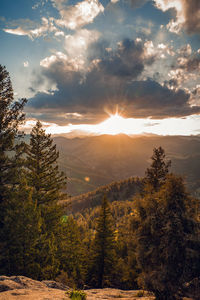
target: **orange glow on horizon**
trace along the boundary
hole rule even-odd
[[[138,118],[124,118],[117,112],[114,114],[110,114],[109,118],[98,124],[69,124],[65,126],[61,126],[57,124],[53,123],[42,122],[43,126],[47,133],[56,134],[72,134],[72,136],[87,135],[100,135],[104,134],[113,135],[121,134],[134,135],[148,134],[165,135],[193,135],[200,134],[200,115],[194,115],[184,118],[168,118],[164,119]],[[30,132],[34,125],[36,121],[32,119],[26,121],[25,125],[21,128],[26,132]]]

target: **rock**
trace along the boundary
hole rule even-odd
[[[13,276],[9,277],[5,276],[0,276],[0,300],[23,300],[21,299],[28,300],[53,300],[57,300],[70,299],[66,296],[65,291],[69,288],[58,282],[50,281],[46,281],[40,282],[24,276]]]
[[[0,276],[0,292],[2,292],[10,290],[18,289],[22,288],[20,284],[15,281],[11,279],[11,277],[4,276]]]
[[[59,282],[47,280],[43,280],[42,283],[43,283],[47,286],[45,287],[52,288],[61,290],[65,290],[65,291],[70,289],[69,287]]]

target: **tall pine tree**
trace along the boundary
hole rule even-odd
[[[14,100],[13,90],[9,74],[6,69],[6,68],[0,65],[0,266],[1,270],[5,273],[7,269],[4,253],[6,243],[5,224],[6,224],[5,219],[7,216],[7,211],[8,203],[10,200],[10,196],[11,192],[16,184],[17,178],[16,173],[17,175],[16,169],[19,164],[18,156],[20,151],[20,145],[16,142],[18,135],[18,127],[24,120],[24,115],[22,111],[24,106],[26,102],[26,99],[22,99],[17,101]]]
[[[62,190],[66,184],[66,178],[63,173],[59,171],[57,162],[59,155],[58,151],[56,149],[56,145],[54,144],[50,134],[46,134],[42,128],[42,124],[38,121],[31,131],[30,140],[30,144],[27,150],[27,163],[29,183],[34,189],[34,196],[37,201],[37,205],[47,205],[50,203],[56,202],[62,199],[63,195]]]
[[[22,111],[24,106],[26,102],[26,99],[23,99],[16,101],[14,99],[12,86],[9,74],[6,69],[6,68],[0,65],[0,227],[2,226],[3,212],[3,203],[6,199],[6,195],[9,189],[13,182],[13,173],[12,171],[15,166],[15,160],[13,159],[15,148],[15,139],[18,134],[18,126],[22,123],[24,119],[24,115]]]
[[[27,146],[27,168],[28,172],[27,177],[29,185],[33,188],[33,199],[36,205],[40,209],[43,220],[42,233],[44,238],[40,244],[41,258],[41,265],[43,272],[43,278],[55,278],[59,270],[58,245],[59,240],[57,235],[60,233],[59,226],[61,221],[61,217],[63,213],[62,207],[58,203],[59,200],[63,199],[64,195],[62,191],[66,184],[66,178],[63,173],[59,171],[57,160],[58,160],[59,154],[54,144],[50,134],[46,134],[42,127],[41,123],[38,121],[31,131],[30,140],[30,145]]]
[[[107,286],[111,286],[115,276],[116,254],[115,249],[116,245],[115,241],[114,226],[112,217],[108,201],[105,195],[104,196],[97,224],[96,233],[94,240],[92,244],[92,261],[91,268],[89,273],[90,281],[89,279],[91,285],[101,288]]]

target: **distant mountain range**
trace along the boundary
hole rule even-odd
[[[68,177],[68,193],[72,196],[79,195],[94,190],[99,187],[110,183],[116,181],[138,176],[140,177],[144,176],[146,168],[150,165],[154,147],[162,146],[165,150],[168,159],[172,159],[172,171],[176,173],[184,176],[189,186],[192,191],[197,191],[200,186],[200,136],[194,136],[185,137],[181,136],[140,136],[132,137],[122,134],[114,136],[110,135],[95,136],[78,138],[54,137],[54,140],[60,153],[59,163],[61,168],[65,172]]]

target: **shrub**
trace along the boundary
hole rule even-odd
[[[75,300],[86,300],[86,293],[84,291],[78,290],[70,290],[72,291],[68,291],[67,294],[70,298],[70,299]]]
[[[144,291],[140,290],[139,290],[136,295],[136,297],[143,297],[144,295]]]

